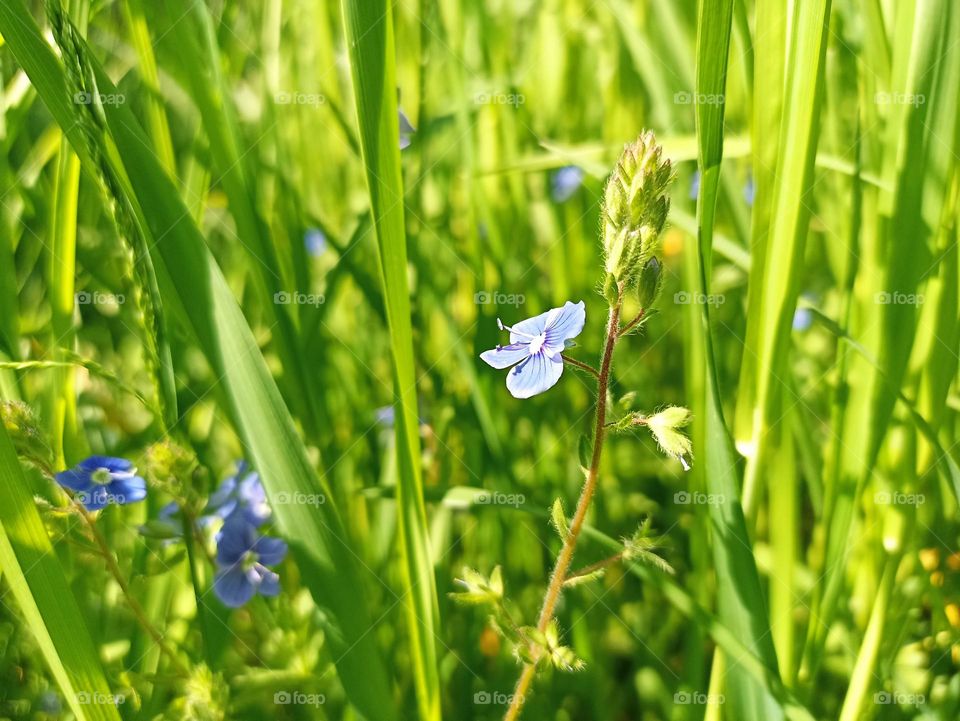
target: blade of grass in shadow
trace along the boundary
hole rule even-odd
[[[342,8],[350,56],[360,138],[378,250],[393,360],[396,444],[398,455],[398,515],[401,557],[403,566],[410,650],[421,718],[425,721],[435,721],[441,717],[435,636],[439,613],[422,490],[417,406],[407,262],[394,57],[395,53],[391,7],[386,1],[343,0]]]
[[[712,547],[717,578],[719,617],[772,674],[779,674],[760,582],[739,497],[738,469],[731,437],[724,421],[707,302],[699,305],[705,362],[705,390],[704,447],[698,451],[699,463],[704,465],[707,490],[721,501],[710,505],[709,514],[713,532]],[[722,155],[724,102],[696,105],[696,113],[701,183],[698,204],[699,293],[707,297],[712,265],[712,237]],[[732,0],[700,0],[698,19],[696,92],[698,97],[724,98],[732,19]],[[746,721],[769,721],[783,718],[783,711],[776,699],[744,669],[738,657],[727,657],[726,678],[732,717]]]
[[[50,543],[46,528],[36,509],[35,503],[6,427],[0,424],[0,493],[4,501],[0,504],[0,569],[47,663],[53,678],[58,684],[69,707],[79,721],[120,721],[116,705],[110,700],[111,690],[105,678],[98,655],[59,561]]]
[[[104,93],[117,93],[115,87],[68,24],[58,28],[57,39],[81,65],[82,74],[67,77],[22,2],[0,4],[0,31],[54,118],[69,136],[86,170],[96,179],[101,172],[117,174],[111,185],[134,207],[156,264],[163,297],[171,314],[195,339],[219,381],[218,393],[262,478],[279,527],[326,622],[326,642],[349,700],[370,721],[395,721],[397,714],[365,597],[358,555],[351,547],[335,505],[331,504],[277,503],[279,494],[306,497],[322,492],[330,499],[329,489],[317,479],[292,420],[240,308],[175,187],[155,157],[131,110],[124,105],[76,106],[69,101],[81,79],[96,86]]]

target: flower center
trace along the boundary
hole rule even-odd
[[[529,352],[532,354],[539,353],[546,341],[546,334],[545,332],[536,336],[530,341],[529,346]]]
[[[105,468],[99,468],[91,474],[91,480],[98,485],[104,485],[108,484],[113,480],[109,469]]]
[[[243,556],[240,561],[242,569],[245,571],[252,569],[257,563],[259,559],[258,555],[252,550],[248,550]]]

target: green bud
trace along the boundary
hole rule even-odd
[[[659,260],[654,256],[648,259],[641,272],[637,288],[638,298],[641,308],[645,310],[649,309],[656,300],[662,287],[662,266]]]
[[[606,271],[627,287],[632,285],[654,252],[669,211],[670,199],[667,191],[674,176],[670,160],[662,157],[662,148],[657,144],[653,132],[646,131],[633,143],[626,146],[605,188],[603,223],[603,242]]]
[[[551,509],[551,520],[552,524],[559,535],[562,541],[566,541],[569,534],[569,527],[564,507],[561,499],[557,497]]]
[[[480,573],[470,568],[464,568],[462,572],[463,578],[454,580],[466,590],[449,594],[454,601],[468,605],[496,605],[502,600],[504,591],[501,570],[498,565],[490,575],[489,579]]]
[[[691,454],[692,447],[690,439],[678,430],[688,424],[691,418],[690,410],[682,407],[670,406],[663,410],[645,418],[644,423],[649,429],[663,452],[667,455],[677,458],[687,471],[690,467],[687,459]]]

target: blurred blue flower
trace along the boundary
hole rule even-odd
[[[744,198],[747,205],[752,207],[754,205],[756,192],[755,182],[751,174],[747,179],[747,181],[744,187]]]
[[[392,406],[384,406],[374,410],[374,412],[377,423],[385,427],[393,427],[395,420],[395,408]]]
[[[143,500],[147,494],[146,481],[141,477],[136,475],[136,470],[131,462],[125,459],[103,456],[90,456],[72,469],[59,472],[54,476],[60,485],[75,492],[76,496],[90,512],[99,510],[111,503],[126,504]]]
[[[581,168],[571,165],[559,169],[553,176],[551,194],[555,203],[563,203],[570,199],[582,184],[584,176],[584,172]]]
[[[319,228],[311,228],[306,231],[304,238],[305,247],[310,255],[314,257],[319,257],[326,251],[327,245],[327,239],[324,233]]]
[[[580,334],[585,324],[585,307],[583,301],[575,304],[567,301],[562,308],[555,308],[539,315],[522,321],[512,327],[506,326],[498,319],[498,327],[510,331],[510,344],[483,352],[480,357],[493,368],[502,369],[514,366],[508,374],[506,384],[509,391],[516,398],[524,399],[543,392],[556,384],[562,373],[564,364],[561,354],[569,340]]]
[[[205,525],[216,517],[229,520],[234,516],[239,516],[257,529],[269,519],[271,512],[258,473],[249,470],[249,465],[244,461],[238,461],[236,473],[222,481],[218,488],[210,497],[201,517],[201,525]]]
[[[245,605],[256,593],[265,596],[276,596],[280,592],[279,575],[267,568],[281,563],[287,553],[287,544],[281,539],[258,535],[255,529],[241,517],[231,517],[226,521],[217,538],[217,551],[216,560],[218,568],[214,582],[215,595],[228,607],[235,608]]]
[[[405,115],[402,110],[398,110],[399,122],[399,137],[400,139],[399,146],[402,151],[410,145],[412,141],[410,136],[416,132],[416,130]]]
[[[806,307],[800,307],[796,308],[792,323],[793,329],[799,331],[805,331],[812,325],[813,319],[813,314],[810,308]]]
[[[694,200],[698,199],[701,178],[699,170],[695,170],[691,179],[691,182],[689,194],[690,199]]]

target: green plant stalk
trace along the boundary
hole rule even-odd
[[[124,0],[123,10],[129,33],[130,41],[137,54],[140,75],[146,89],[146,116],[148,129],[161,166],[165,169],[171,179],[177,179],[177,168],[169,126],[161,95],[158,71],[148,24],[144,14],[143,0]]]
[[[614,349],[620,334],[621,290],[618,290],[618,298],[609,311],[605,341],[597,383],[597,396],[591,461],[569,530],[557,559],[551,578],[543,600],[536,627],[542,634],[551,621],[571,564],[578,539],[582,530],[590,504],[596,490],[606,429],[607,392],[609,383]],[[510,704],[504,717],[504,721],[513,721],[518,718],[535,674],[536,664],[526,663],[521,672]]]
[[[417,701],[422,721],[437,721],[441,718],[440,685],[436,645],[439,610],[422,487],[421,458],[416,390],[417,382],[413,343],[404,204],[404,191],[400,160],[394,29],[391,9],[386,0],[342,0],[341,7],[350,56],[356,112],[359,125],[362,157],[377,243],[377,255],[389,331],[393,371],[398,496],[397,517],[404,602]]]

